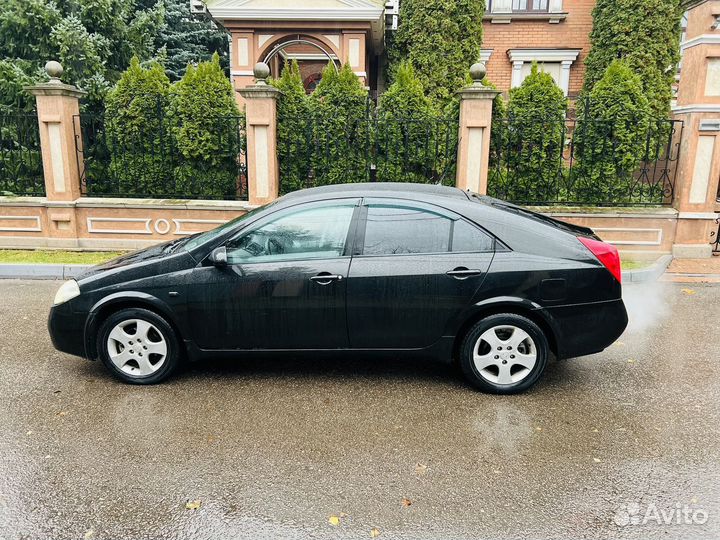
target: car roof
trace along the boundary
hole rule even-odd
[[[394,196],[405,197],[414,195],[419,197],[434,196],[447,197],[467,201],[468,197],[465,192],[457,188],[442,185],[428,184],[383,182],[366,182],[364,183],[352,183],[321,186],[292,192],[282,197],[283,201],[293,201],[299,199],[311,199],[340,196]]]

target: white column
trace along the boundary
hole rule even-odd
[[[514,88],[520,86],[522,82],[522,73],[523,61],[518,60],[513,62],[512,74],[511,83],[511,87]]]
[[[570,70],[573,61],[565,60],[561,62],[560,78],[559,85],[563,91],[565,96],[567,96],[569,92]]]

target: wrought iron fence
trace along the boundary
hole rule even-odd
[[[565,119],[527,121],[515,119],[493,120],[488,178],[488,193],[495,197],[520,204],[535,205],[651,206],[671,204],[674,192],[683,122],[678,120],[652,120],[641,140],[621,140],[616,136],[613,122],[569,116]]]
[[[359,118],[342,118],[326,119],[309,116],[305,125],[303,137],[289,137],[285,141],[281,135],[278,141],[278,154],[280,165],[280,191],[284,193],[308,187],[339,183],[370,182],[406,182],[454,185],[456,175],[458,136],[458,119],[444,117],[400,118],[390,114],[379,113],[370,105],[365,115]]]
[[[0,115],[0,195],[37,196],[45,196],[45,186],[37,115],[33,113],[19,113],[7,115]]]
[[[204,130],[205,146],[213,149],[211,155],[199,156],[180,148],[166,117],[160,114],[130,138],[120,136],[125,126],[113,125],[114,119],[101,116],[80,114],[74,121],[77,160],[81,173],[81,190],[83,195],[113,197],[237,200],[247,198],[245,118],[237,116],[216,118],[209,129]]]

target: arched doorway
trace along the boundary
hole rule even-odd
[[[322,70],[331,62],[337,72],[339,60],[337,55],[330,47],[311,36],[295,35],[297,36],[286,36],[277,42],[260,58],[271,67],[271,74],[275,77],[279,77],[284,63],[289,60],[297,60],[305,89],[309,93],[313,91],[319,82]]]

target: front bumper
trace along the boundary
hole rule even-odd
[[[72,355],[85,357],[85,343],[84,334],[85,318],[82,314],[74,312],[72,306],[73,300],[69,301],[51,308],[48,319],[48,330],[54,347],[58,350]]]
[[[547,315],[553,320],[557,334],[558,358],[570,358],[592,354],[602,351],[616,341],[625,330],[628,323],[628,316],[622,299],[610,301],[545,308]]]

